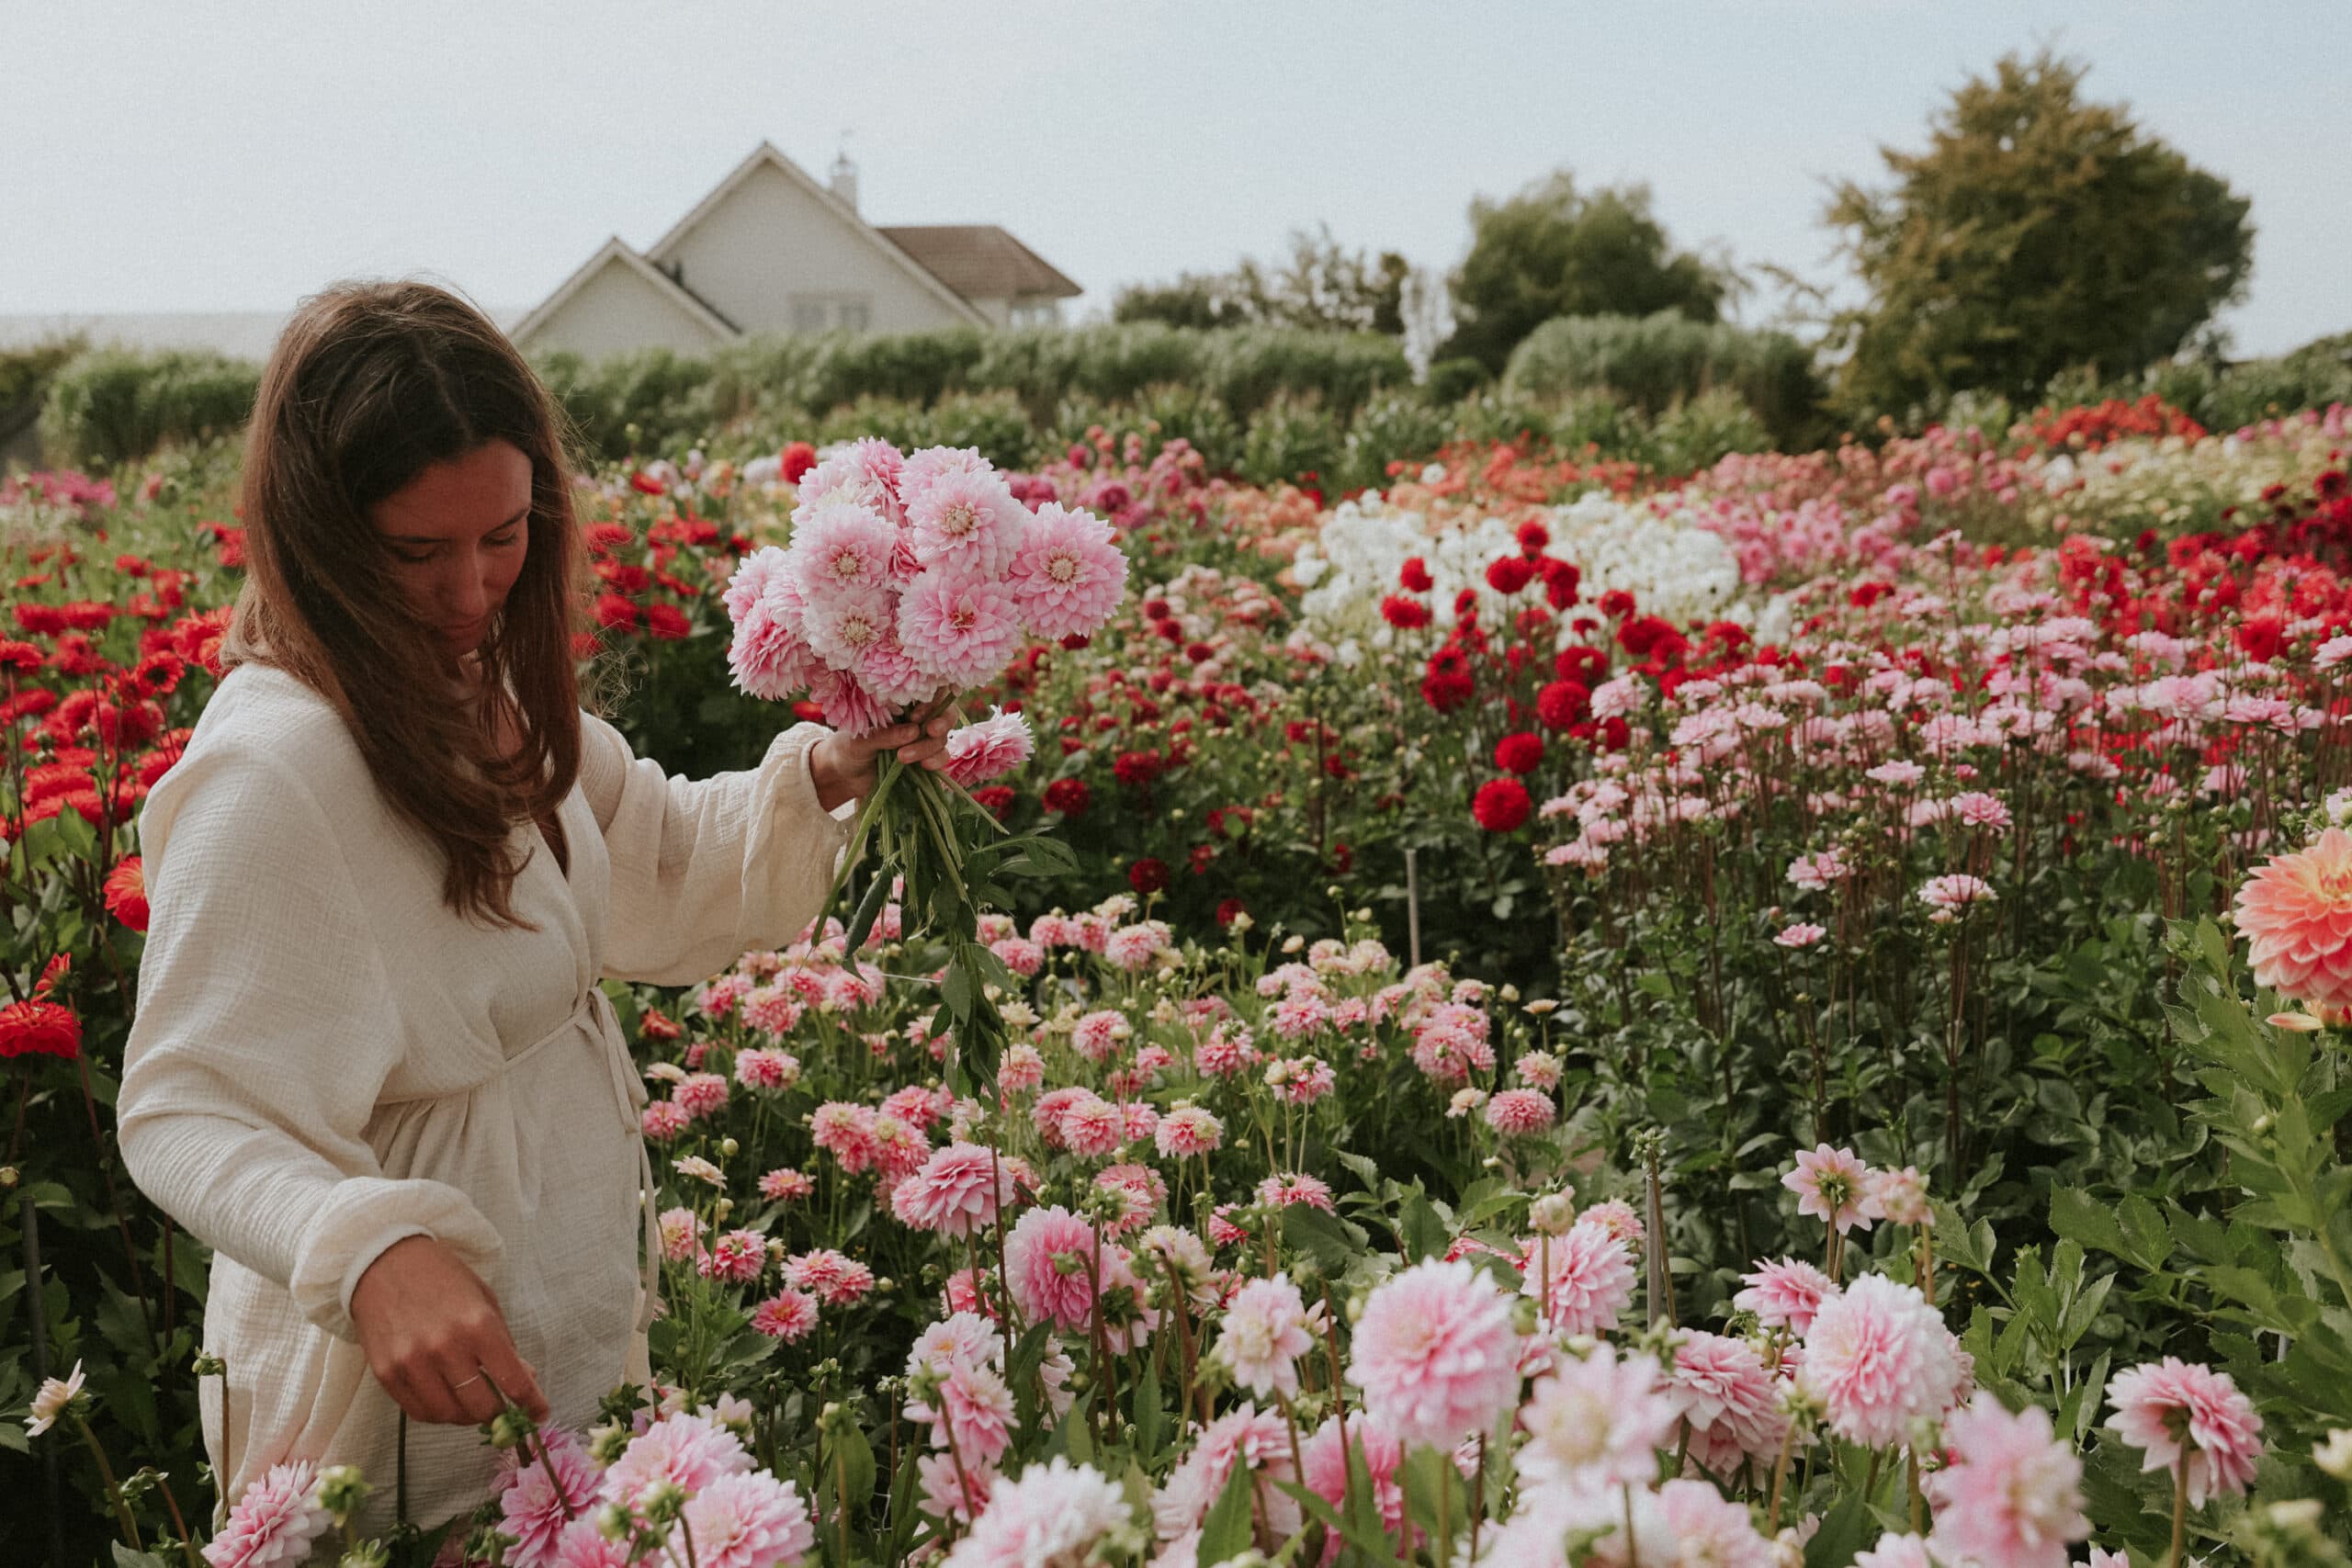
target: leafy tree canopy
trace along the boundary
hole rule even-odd
[[[1413,270],[1404,256],[1390,251],[1373,255],[1341,247],[1323,224],[1316,231],[1294,231],[1288,259],[1273,265],[1245,257],[1231,273],[1182,274],[1172,283],[1132,286],[1121,291],[1113,307],[1114,321],[1157,321],[1178,326],[1202,328],[1266,325],[1343,332],[1372,332],[1402,337]]]
[[[1925,152],[1880,150],[1894,184],[1882,192],[1840,181],[1826,214],[1870,294],[1869,305],[1839,315],[1832,344],[1849,352],[1839,376],[1839,400],[1851,410],[1897,412],[1962,389],[1984,389],[2030,403],[2058,371],[2083,366],[2105,377],[2132,374],[2179,349],[2219,307],[2239,297],[2250,269],[2253,237],[2248,200],[2132,122],[2124,107],[2083,103],[2076,95],[2085,69],[2042,52],[2030,61],[2005,56],[1990,79],[1970,78],[1933,123]]]
[[[1646,184],[1579,192],[1570,171],[1562,170],[1500,203],[1476,199],[1469,213],[1475,237],[1467,256],[1450,280],[1456,326],[1441,355],[1470,356],[1499,373],[1514,347],[1544,322],[1560,316],[1617,315],[1642,317],[1669,310],[1700,322],[1716,321],[1725,298],[1739,286],[1730,267],[1671,249],[1668,236],[1651,212],[1651,195]]]

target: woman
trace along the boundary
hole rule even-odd
[[[140,1188],[215,1250],[204,1337],[228,1371],[202,1385],[206,1443],[225,1497],[291,1458],[358,1464],[376,1487],[363,1527],[390,1525],[404,1456],[407,1517],[428,1527],[478,1502],[494,1483],[496,1458],[473,1429],[507,1394],[542,1419],[582,1426],[616,1383],[644,1380],[660,1253],[638,1115],[646,1097],[599,979],[690,984],[752,949],[789,942],[817,913],[883,749],[910,763],[944,767],[945,717],[853,740],[807,723],[778,735],[757,768],[697,783],[671,779],[579,703],[571,641],[584,604],[582,551],[553,402],[512,346],[475,309],[439,288],[401,283],[341,286],[304,303],[266,367],[246,444],[243,496],[249,568],[220,683],[179,761],[153,789],[140,824],[152,913],[118,1110],[122,1150]]]

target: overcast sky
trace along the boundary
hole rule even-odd
[[[1327,221],[1339,240],[1444,270],[1464,252],[1471,197],[1508,194],[1563,164],[1589,184],[1646,180],[1672,239],[1836,283],[1840,275],[1819,216],[1830,177],[1882,178],[1878,146],[1920,147],[1929,115],[1967,74],[2045,40],[2089,63],[2088,95],[2128,103],[2143,124],[2251,198],[2258,242],[2249,298],[2225,316],[2242,354],[2275,353],[2352,325],[2352,167],[2343,156],[2352,5],[2341,0],[1907,4],[1813,0],[1638,5],[1632,0],[970,0],[803,4],[776,0],[368,0],[353,5],[253,0],[0,0],[0,312],[277,310],[337,276],[425,273],[500,309],[537,304],[610,234],[649,245],[764,137],[821,179],[845,135],[874,222],[1000,222],[1088,289],[1073,313],[1105,308],[1120,285],[1280,254],[1291,228]]]

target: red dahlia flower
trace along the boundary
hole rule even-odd
[[[145,932],[149,923],[149,902],[143,878],[142,857],[131,856],[121,862],[106,879],[103,889],[106,907],[120,922],[132,931]]]
[[[1480,826],[1490,832],[1510,832],[1523,825],[1532,812],[1532,800],[1526,787],[1514,777],[1489,781],[1478,789],[1473,802],[1473,815]]]
[[[1525,775],[1532,773],[1540,765],[1544,751],[1544,743],[1540,737],[1526,731],[1503,736],[1498,742],[1494,753],[1495,765],[1506,772],[1517,775]]]
[[[79,1020],[68,1008],[45,1001],[19,1001],[0,1009],[0,1059],[32,1055],[49,1055],[70,1060],[78,1057],[81,1032]]]

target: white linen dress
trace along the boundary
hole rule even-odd
[[[856,806],[820,808],[806,761],[823,727],[803,723],[777,736],[758,768],[696,782],[670,779],[605,722],[583,713],[581,778],[560,809],[571,864],[563,872],[535,827],[512,902],[536,932],[463,921],[443,903],[440,852],[389,809],[340,716],[313,689],[278,670],[245,663],[222,680],[178,762],[153,788],[138,826],[152,909],[118,1110],[122,1153],[140,1189],[215,1250],[202,1337],[227,1373],[201,1383],[207,1452],[230,1500],[273,1464],[300,1458],[358,1465],[376,1488],[361,1528],[380,1532],[393,1520],[398,1406],[369,1370],[348,1313],[353,1287],[375,1258],[401,1237],[429,1234],[454,1250],[492,1290],[559,1423],[580,1427],[624,1377],[644,1382],[659,1260],[651,1183],[638,1117],[647,1097],[599,978],[687,984],[726,968],[745,950],[787,944],[817,915]],[[410,1518],[427,1528],[481,1501],[495,1483],[497,1458],[473,1427],[409,1422],[406,1443]]]

